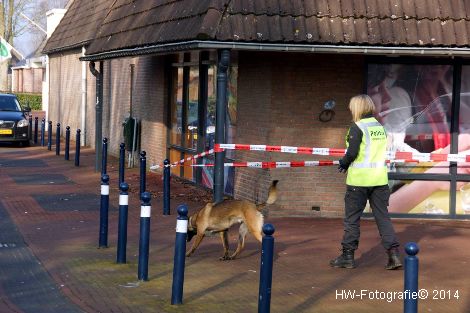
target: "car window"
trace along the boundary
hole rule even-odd
[[[0,96],[0,111],[21,111],[21,107],[20,107],[19,103],[16,98],[8,96]]]

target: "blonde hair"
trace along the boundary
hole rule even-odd
[[[352,114],[353,120],[355,122],[359,121],[362,117],[363,116],[368,113],[374,113],[375,109],[375,106],[372,99],[367,95],[366,94],[363,94],[352,97],[349,104],[349,108]]]

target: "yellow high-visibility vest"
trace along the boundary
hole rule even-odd
[[[346,183],[347,185],[356,186],[362,186],[366,187],[387,185],[388,181],[386,159],[386,152],[387,140],[385,128],[373,117],[362,119],[356,123],[363,133],[358,155],[354,161],[350,165],[348,169]],[[348,141],[345,145],[349,146]]]

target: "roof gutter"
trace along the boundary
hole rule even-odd
[[[298,52],[323,53],[357,54],[374,55],[418,56],[444,56],[448,57],[461,56],[470,56],[470,48],[432,47],[402,47],[380,46],[355,46],[347,45],[295,44],[271,43],[222,42],[216,41],[195,41],[162,44],[126,49],[122,49],[106,52],[87,55],[79,59],[82,61],[93,61],[152,54],[162,54],[181,51],[204,49],[228,49],[254,51]]]

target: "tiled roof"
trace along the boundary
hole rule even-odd
[[[242,42],[306,44],[397,46],[445,47],[470,47],[470,0],[464,0],[216,0],[116,0],[109,6],[110,1],[99,0],[102,9],[108,8],[95,39],[91,43],[86,55],[128,48],[146,47],[154,45],[196,40],[231,41]],[[69,19],[69,26],[76,31],[60,31],[65,36],[53,38],[58,42],[62,40],[79,41],[72,36],[80,28],[73,24],[81,22],[84,29],[91,29],[90,24],[98,22],[97,14],[89,14],[93,23],[87,21],[82,12],[81,18]],[[87,0],[74,0],[89,6],[95,1]],[[87,41],[95,34],[90,31],[84,33],[88,34]],[[68,46],[61,43],[55,46]]]
[[[114,1],[115,0],[74,0],[70,6],[56,29],[48,40],[44,48],[43,52],[46,53],[57,51],[67,50],[89,44],[95,37],[98,31],[102,21],[108,12]]]

